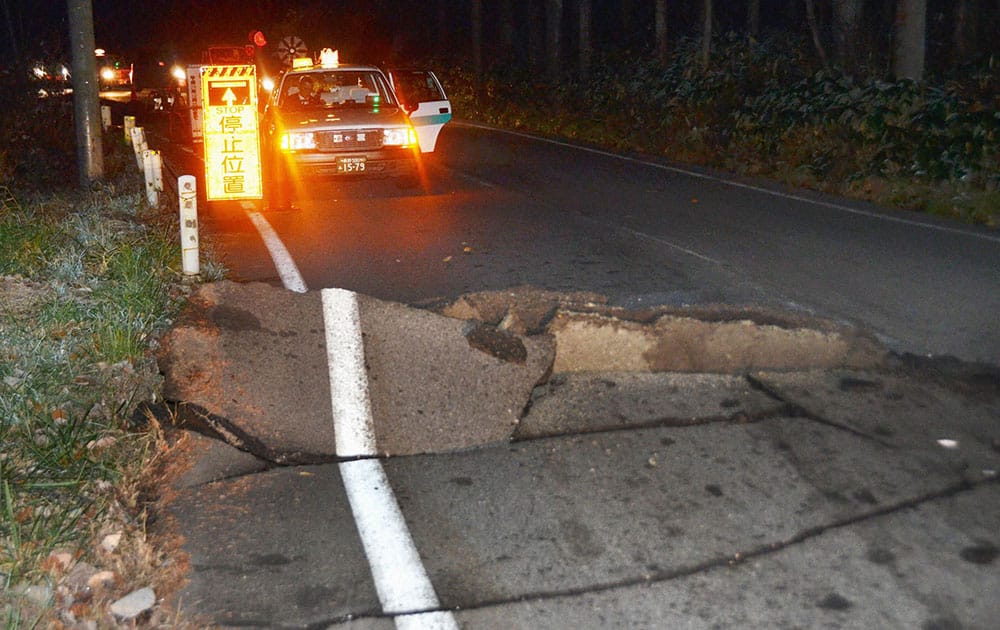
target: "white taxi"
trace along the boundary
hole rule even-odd
[[[273,187],[280,189],[312,175],[379,175],[409,177],[416,175],[420,154],[434,151],[438,134],[451,117],[451,106],[434,74],[424,71],[405,71],[388,75],[376,66],[341,64],[335,51],[325,49],[318,63],[298,59],[290,70],[285,72],[273,90],[265,110],[261,127],[266,169]]]

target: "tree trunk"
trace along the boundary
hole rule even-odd
[[[704,0],[703,7],[703,23],[701,59],[702,68],[706,70],[709,66],[711,53],[712,25],[713,19],[713,0]]]
[[[561,73],[561,36],[563,9],[563,0],[546,0],[546,46],[547,64],[546,68],[549,79],[554,82],[558,79]]]
[[[897,79],[907,78],[919,82],[923,77],[925,57],[925,39],[927,4],[927,0],[898,0],[895,24],[895,40],[893,64],[893,70]]]
[[[805,0],[807,19],[812,39],[818,55],[824,68],[829,67],[828,59],[821,40],[814,4],[814,0]]]
[[[477,77],[481,76],[483,72],[482,43],[482,0],[473,0],[472,4],[471,27],[473,63],[474,72]]]
[[[657,58],[660,64],[666,66],[668,59],[667,11],[667,0],[656,0],[655,7],[655,15],[654,19],[655,25],[655,45]]]
[[[974,22],[975,0],[957,0],[956,4],[954,22],[952,56],[953,64],[959,65],[969,60],[976,48],[976,42]]]
[[[99,101],[98,77],[96,64],[94,27],[91,0],[68,0],[68,19],[72,52],[72,75],[74,114],[74,123],[76,135],[79,180],[82,187],[88,187],[93,181],[104,179],[102,129]]]
[[[10,11],[8,0],[0,0],[3,4],[3,10],[9,36],[11,51],[14,61],[15,66],[19,65],[20,57],[19,48]]]
[[[442,55],[448,53],[448,42],[449,38],[448,19],[448,0],[438,0],[437,4],[436,21],[437,31],[436,44],[437,52]]]
[[[760,32],[760,0],[749,0],[748,4],[747,21],[747,27],[749,36],[754,39],[759,38]]]
[[[529,64],[532,71],[538,71],[543,65],[542,59],[545,43],[543,31],[545,20],[545,15],[541,4],[546,0],[528,0],[529,9],[528,30],[528,50]]]
[[[863,6],[863,0],[836,0],[833,4],[834,32],[837,56],[841,63],[848,67],[853,67],[858,60],[858,52],[860,19]]]
[[[621,0],[620,5],[621,26],[622,40],[624,44],[623,49],[632,46],[634,39],[633,33],[634,29],[634,22],[633,18],[634,6],[633,0]]]
[[[512,4],[513,0],[501,0],[500,10],[501,10],[500,40],[501,56],[504,61],[509,61],[514,58],[515,34],[514,12]]]
[[[592,45],[592,0],[579,0],[579,40],[578,45],[579,51],[579,69],[580,77],[584,80],[589,79],[593,54]]]

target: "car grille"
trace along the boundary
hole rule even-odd
[[[381,129],[361,129],[359,130],[342,130],[318,132],[316,136],[317,149],[324,152],[375,149],[381,148],[383,141],[383,133]]]

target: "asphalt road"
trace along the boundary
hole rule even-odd
[[[755,302],[860,323],[901,351],[944,353],[996,363],[1000,240],[992,233],[824,198],[469,126],[449,125],[424,186],[408,190],[380,181],[310,183],[294,211],[262,212],[310,292],[277,295],[236,287],[225,303],[205,308],[219,329],[189,339],[213,359],[167,379],[190,379],[201,404],[229,428],[225,414],[265,417],[259,427],[243,430],[258,446],[242,450],[192,435],[196,474],[182,479],[170,509],[180,525],[192,568],[180,602],[189,612],[224,626],[397,628],[914,627],[987,627],[997,616],[997,409],[995,397],[969,398],[916,375],[875,370],[729,375],[556,374],[540,388],[523,390],[532,403],[514,424],[504,415],[511,439],[436,448],[421,415],[442,414],[463,428],[477,403],[447,370],[488,391],[503,380],[461,367],[471,350],[460,323],[449,323],[450,343],[406,321],[434,319],[428,312],[391,305],[362,299],[359,324],[352,334],[331,333],[331,325],[352,318],[327,312],[328,288],[346,289],[392,302],[420,302],[527,283],[549,289],[599,292],[621,305]],[[238,281],[286,282],[250,216],[260,210],[232,203],[204,209],[201,222]],[[359,451],[342,448],[344,405],[332,394],[357,378],[331,359],[352,355],[371,388],[376,412],[405,390],[415,407],[376,417],[373,442]],[[277,438],[329,453],[329,464],[276,466],[266,445]],[[399,445],[425,440],[418,454],[386,458],[389,429]],[[330,351],[339,338],[356,344]]]
[[[757,303],[804,311],[868,328],[896,351],[927,355],[954,355],[964,360],[997,363],[1000,357],[1000,234],[920,215],[683,168],[646,158],[622,156],[456,123],[445,127],[423,186],[405,190],[386,180],[318,181],[304,183],[296,211],[266,214],[310,287],[341,287],[384,299],[409,303],[525,284],[556,290],[594,291],[619,304]],[[203,216],[202,225],[220,242],[233,278],[277,282],[274,266],[242,208],[216,209]]]

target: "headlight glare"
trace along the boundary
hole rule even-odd
[[[281,140],[281,149],[284,151],[292,151],[316,149],[315,134],[311,132],[290,132],[282,135]]]
[[[416,141],[416,137],[413,128],[409,127],[387,128],[384,131],[384,137],[383,144],[387,146],[398,146],[405,147],[413,145]]]

